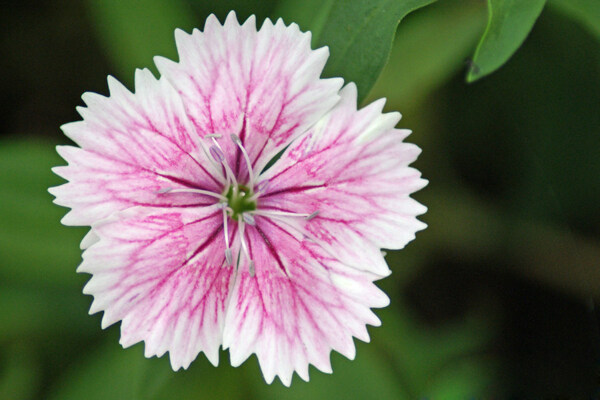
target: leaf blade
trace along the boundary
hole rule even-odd
[[[387,97],[386,108],[400,110],[409,115],[411,110],[416,110],[429,94],[443,85],[464,68],[464,60],[471,54],[485,27],[487,15],[485,5],[478,0],[463,0],[459,1],[439,2],[407,20],[398,28],[389,60],[367,98],[366,103],[381,97]]]
[[[488,0],[488,24],[473,57],[473,63],[467,75],[467,82],[473,82],[493,72],[502,66],[519,48],[533,27],[547,0],[532,0],[528,1],[514,0]]]
[[[406,0],[402,1],[386,0],[374,0],[349,1],[345,0],[334,3],[317,42],[319,46],[328,45],[330,49],[330,58],[323,73],[325,77],[341,76],[348,82],[352,81],[357,84],[359,95],[359,102],[364,99],[372,87],[387,61],[391,50],[394,36],[398,23],[411,12],[434,2],[436,0]]]
[[[335,0],[306,0],[302,2],[291,0],[284,0],[279,2],[277,7],[273,12],[271,16],[274,20],[282,18],[286,24],[293,22],[297,23],[300,27],[302,31],[310,31],[312,35],[311,43],[314,48],[318,47],[318,39],[330,15]]]

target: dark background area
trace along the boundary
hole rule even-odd
[[[404,250],[387,255],[394,275],[380,283],[393,302],[388,309],[378,311],[384,326],[370,330],[373,343],[359,346],[356,362],[334,357],[334,373],[330,377],[311,369],[311,382],[302,385],[296,377],[291,389],[265,385],[252,357],[242,368],[232,370],[224,353],[218,370],[199,358],[188,372],[171,373],[165,360],[144,360],[140,345],[128,350],[118,349],[118,326],[101,331],[98,315],[86,315],[91,299],[80,292],[87,277],[74,274],[79,258],[78,242],[85,230],[61,227],[58,221],[65,211],[53,205],[46,188],[61,182],[48,169],[61,163],[52,146],[67,143],[58,126],[80,118],[75,110],[85,90],[107,94],[106,75],[111,74],[130,84],[135,64],[124,74],[97,25],[104,23],[91,0],[1,2],[0,25],[0,255],[0,398],[78,398],[76,394],[97,391],[87,375],[97,372],[97,386],[112,386],[118,399],[120,386],[157,376],[167,383],[143,398],[163,398],[176,385],[182,398],[211,398],[195,385],[211,379],[233,386],[222,393],[241,398],[298,397],[332,392],[341,396],[358,371],[369,371],[360,377],[363,387],[395,385],[388,397],[459,398],[463,396],[529,398],[594,398],[600,396],[600,343],[598,302],[600,285],[600,41],[575,22],[548,6],[523,46],[502,69],[474,84],[465,84],[466,61],[485,25],[485,3],[452,1],[415,12],[400,25],[390,62],[368,99],[388,97],[387,110],[400,110],[405,116],[400,125],[414,130],[408,141],[418,144],[424,151],[415,165],[431,183],[414,197],[430,208],[422,218],[430,227]],[[221,2],[217,7],[201,1],[187,3],[199,27],[212,10],[222,19],[230,8],[237,9],[241,19],[254,12],[261,18],[277,14],[277,2],[245,3]],[[105,370],[136,371],[123,383]],[[454,49],[450,57],[435,56],[448,46]],[[380,377],[369,361],[386,370]]]

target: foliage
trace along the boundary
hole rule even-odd
[[[485,31],[478,45],[473,58],[471,67],[467,76],[467,81],[472,81],[489,74],[506,62],[519,47],[535,23],[545,4],[546,0],[533,0],[529,1],[513,0],[488,0],[488,23]]]
[[[187,371],[172,373],[166,358],[145,360],[141,344],[123,351],[117,343],[117,326],[101,332],[99,317],[86,315],[91,300],[80,293],[87,277],[74,274],[81,257],[78,244],[86,229],[65,228],[58,222],[65,211],[53,205],[46,189],[61,182],[49,169],[62,163],[53,150],[57,137],[24,136],[0,138],[0,353],[0,398],[100,399],[307,398],[479,398],[516,393],[507,389],[506,360],[496,354],[507,315],[500,299],[485,292],[454,318],[445,306],[473,294],[466,290],[453,290],[447,298],[423,300],[432,291],[411,292],[431,267],[439,275],[438,257],[454,276],[450,260],[475,266],[474,276],[507,271],[582,303],[600,295],[597,261],[600,256],[597,205],[600,200],[598,143],[600,4],[597,0],[547,0],[500,0],[444,0],[306,0],[229,0],[211,4],[197,0],[87,1],[87,12],[97,39],[111,65],[102,75],[110,73],[130,82],[135,67],[151,67],[152,55],[175,56],[173,28],[192,29],[213,12],[221,19],[233,8],[241,20],[252,14],[298,23],[303,30],[312,30],[314,47],[329,46],[331,55],[325,74],[356,82],[363,101],[387,96],[389,108],[402,110],[408,118],[400,123],[417,131],[410,139],[426,150],[419,162],[431,185],[416,197],[431,208],[424,218],[431,227],[405,250],[387,255],[394,274],[381,284],[392,299],[392,306],[378,313],[384,325],[370,329],[372,344],[358,343],[354,362],[333,354],[334,375],[329,376],[312,369],[309,384],[295,378],[291,388],[263,383],[255,358],[238,368],[229,367],[226,352],[221,352],[221,367],[213,368],[201,355]],[[442,322],[431,323],[414,309],[419,300],[444,310]],[[466,67],[468,85],[454,78]],[[551,397],[558,394],[539,390],[530,397]],[[582,398],[589,386],[582,385],[579,393]]]

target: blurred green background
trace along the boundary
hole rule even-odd
[[[600,354],[599,313],[595,307],[600,296],[600,18],[597,0],[549,1],[524,44],[500,70],[469,85],[464,76],[478,66],[470,62],[488,19],[484,0],[444,0],[410,13],[399,25],[390,58],[364,103],[386,96],[388,110],[399,110],[405,115],[399,126],[414,130],[409,139],[424,150],[415,165],[431,183],[414,197],[430,208],[422,218],[429,226],[404,251],[387,253],[393,275],[379,283],[392,299],[390,307],[377,311],[384,325],[370,329],[372,343],[357,343],[356,361],[334,354],[332,376],[311,368],[309,384],[295,377],[290,390],[278,382],[266,386],[254,357],[238,368],[229,367],[227,353],[221,353],[221,366],[214,368],[201,355],[187,371],[173,373],[166,358],[145,360],[141,344],[125,350],[118,345],[119,325],[100,330],[100,316],[86,314],[92,299],[80,293],[88,277],[74,273],[80,259],[79,241],[87,230],[60,226],[59,220],[66,210],[53,205],[46,189],[61,182],[49,169],[64,162],[54,152],[54,145],[69,143],[58,128],[62,123],[80,119],[74,110],[84,90],[107,94],[106,75],[113,75],[131,87],[135,67],[151,67],[152,55],[176,56],[172,29],[200,27],[212,11],[222,20],[230,9],[236,10],[241,21],[253,13],[259,18],[283,16],[287,23],[296,21],[305,29],[328,30],[318,15],[319,7],[332,6],[333,0],[299,2],[270,0],[233,1],[165,0],[131,1],[26,1],[3,3],[0,15],[0,346],[0,399],[255,399],[360,398],[394,399],[537,398],[545,397],[590,398],[600,395]]]

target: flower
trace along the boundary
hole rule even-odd
[[[134,94],[109,76],[109,97],[87,92],[82,97],[88,107],[77,108],[84,120],[63,125],[63,132],[80,147],[60,146],[56,150],[69,164],[52,170],[69,182],[50,189],[57,204],[71,208],[61,222],[92,227],[82,242],[83,260],[77,271],[93,275],[83,290],[94,297],[90,313],[103,311],[102,328],[121,321],[121,344],[126,347],[144,340],[146,357],[169,352],[172,369],[187,368],[201,351],[217,366],[220,346],[229,350],[232,365],[237,366],[255,352],[268,384],[277,376],[288,386],[294,372],[308,381],[308,364],[331,373],[329,355],[333,349],[351,359],[355,356],[353,337],[368,342],[367,326],[381,323],[370,308],[387,306],[389,298],[372,283],[390,273],[379,248],[400,249],[426,226],[415,218],[427,209],[408,196],[425,185],[418,171],[409,167],[421,150],[402,141],[411,131],[394,129],[401,116],[397,113],[382,114],[383,99],[357,111],[356,87],[351,82],[342,89],[343,79],[320,79],[329,49],[310,50],[310,33],[301,33],[297,25],[267,20],[258,31],[253,16],[240,26],[233,11],[222,26],[213,15],[207,19],[204,31],[176,32],[179,63],[156,57],[160,80],[147,70],[136,70]],[[283,152],[273,165],[268,164]]]

